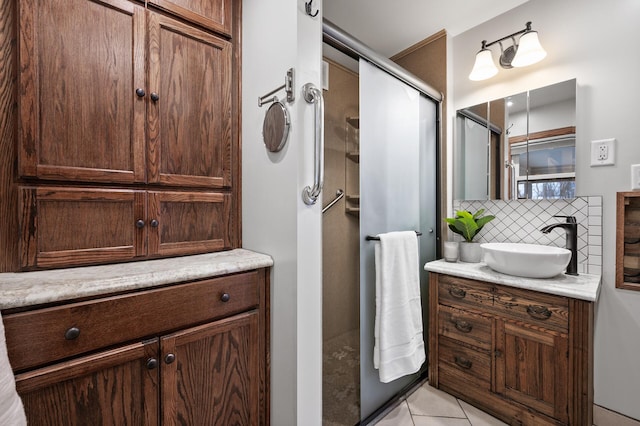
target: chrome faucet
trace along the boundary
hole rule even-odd
[[[553,217],[559,217],[566,218],[566,222],[553,224],[543,227],[540,231],[547,235],[552,230],[559,227],[564,229],[566,233],[566,248],[571,251],[571,259],[565,273],[569,275],[579,275],[577,271],[577,261],[578,257],[577,250],[577,222],[575,216],[565,216],[557,215]]]

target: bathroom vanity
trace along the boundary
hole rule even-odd
[[[470,403],[510,424],[521,425],[591,425],[593,408],[593,314],[600,287],[600,276],[590,275],[569,276],[562,274],[550,279],[533,279],[510,276],[493,271],[484,264],[450,263],[441,260],[427,263],[424,268],[430,272],[429,287],[429,383]]]
[[[29,425],[90,424],[235,424],[256,425],[269,424],[269,268],[273,262],[269,256],[238,249],[232,251],[142,262],[126,265],[108,265],[62,270],[0,275],[0,300],[9,356],[16,379],[17,390],[24,404]]]

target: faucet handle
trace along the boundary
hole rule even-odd
[[[577,223],[575,216],[559,215],[555,215],[552,217],[565,218],[566,218],[566,223]]]

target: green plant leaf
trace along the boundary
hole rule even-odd
[[[448,224],[451,231],[462,236],[468,242],[472,242],[473,239],[487,223],[494,219],[496,217],[491,215],[483,216],[484,209],[481,209],[474,214],[467,211],[461,210],[456,211],[456,216],[453,218],[446,218],[444,219]]]

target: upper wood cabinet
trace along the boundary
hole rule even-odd
[[[148,94],[149,182],[178,186],[231,187],[231,111],[232,51],[230,43],[212,35],[158,14],[149,12],[148,28],[149,42],[149,88],[151,92]]]
[[[135,96],[135,88],[145,88],[144,60],[145,56],[145,9],[125,0],[92,1],[88,0],[22,0],[18,2],[19,14],[19,145],[19,172],[21,176],[55,180],[114,182],[130,183],[145,181],[145,102]]]
[[[231,217],[231,194],[212,192],[168,192],[119,189],[101,189],[54,187],[22,187],[20,212],[21,224],[21,264],[24,269],[55,267],[126,261],[144,257],[175,256],[223,250],[232,248],[233,236],[237,234],[236,224]]]
[[[148,4],[167,11],[199,25],[213,30],[228,36],[232,36],[232,15],[231,6],[232,0],[149,0]]]
[[[19,176],[61,181],[120,183],[153,183],[184,187],[229,188],[232,184],[232,44],[227,40],[151,11],[126,0],[20,0],[19,5],[19,111]],[[183,6],[194,6],[201,3],[215,7],[216,2],[191,1]],[[230,11],[226,0],[223,8],[225,17]]]
[[[62,267],[127,261],[144,258],[174,256],[224,250],[240,246],[240,82],[240,4],[231,0],[163,0],[142,2],[130,0],[16,0],[17,25],[10,31],[0,27],[0,35],[17,41],[17,56],[5,51],[5,56],[17,61],[6,68],[16,71],[11,83],[17,97],[17,143],[0,162],[16,179],[0,191],[19,219],[0,226],[0,235],[11,235],[0,260],[12,270]]]

